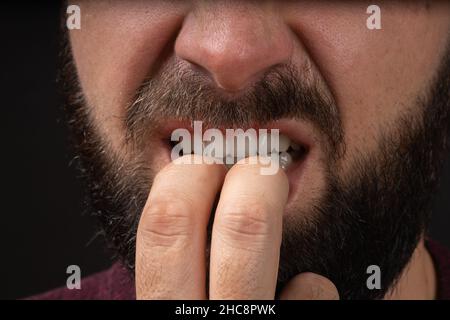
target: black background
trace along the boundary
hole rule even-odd
[[[95,236],[95,222],[88,214],[83,214],[82,189],[76,178],[76,171],[69,165],[72,157],[67,146],[66,134],[55,80],[56,76],[58,41],[57,37],[59,9],[56,2],[48,3],[40,1],[32,3],[23,2],[19,5],[0,4],[0,60],[2,65],[0,82],[1,94],[1,173],[0,262],[0,299],[14,299],[28,296],[65,284],[67,266],[73,264],[80,265],[83,277],[111,265],[109,255],[104,248],[101,238]],[[450,170],[448,164],[441,189],[436,198],[431,233],[433,238],[450,247]]]

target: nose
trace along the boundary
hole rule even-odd
[[[186,18],[175,43],[175,54],[190,65],[205,72],[215,84],[218,87],[226,91],[233,92],[244,90],[248,86],[257,81],[268,71],[278,65],[287,63],[291,57],[293,49],[293,42],[292,35],[289,29],[283,22],[281,17],[275,11],[257,4],[241,3],[237,1],[224,4],[209,2],[205,6],[190,13]]]

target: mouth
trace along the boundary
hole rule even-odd
[[[251,139],[244,139],[246,143],[241,152],[237,152],[238,148],[227,148],[229,147],[226,131],[231,129],[217,128],[222,134],[224,138],[223,150],[217,158],[229,168],[242,159],[254,156],[271,156],[274,152],[278,153],[279,165],[285,172],[288,176],[290,188],[289,197],[295,193],[313,150],[313,137],[311,131],[303,125],[297,121],[289,119],[283,119],[264,124],[257,124],[241,129],[245,132],[252,128],[257,133],[256,140],[253,144],[250,143]],[[164,124],[159,131],[160,135],[161,147],[164,148],[164,162],[168,163],[172,161],[172,152],[177,144],[184,140],[173,141],[172,133],[178,129],[186,129],[194,138],[196,131],[195,125],[192,122],[170,121]],[[189,146],[188,151],[182,150],[178,153],[178,157],[188,154],[205,154],[209,145],[215,142],[214,140],[204,141],[202,139],[200,148],[195,148],[195,142],[192,137]],[[273,135],[275,130],[277,130],[278,142],[272,148]],[[201,137],[209,128],[203,126],[200,130]],[[234,136],[234,145],[238,144]],[[266,135],[260,133],[267,132]]]

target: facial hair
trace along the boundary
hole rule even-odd
[[[147,137],[158,130],[160,124],[169,118],[189,121],[202,120],[211,126],[246,127],[255,123],[264,123],[283,118],[291,118],[310,122],[322,137],[321,146],[325,154],[324,169],[327,187],[320,198],[305,212],[299,211],[284,218],[277,292],[294,276],[302,272],[314,272],[329,278],[336,286],[342,299],[381,299],[393,287],[410,259],[421,237],[426,233],[432,196],[436,189],[450,134],[449,54],[444,60],[435,79],[427,92],[418,96],[415,114],[403,114],[380,136],[376,151],[371,153],[360,152],[353,157],[350,175],[343,177],[334,169],[345,149],[343,129],[338,108],[322,84],[312,76],[307,78],[292,66],[285,65],[270,71],[241,96],[232,99],[222,96],[198,74],[191,72],[173,60],[159,75],[145,81],[137,91],[134,99],[126,108],[125,126],[128,149],[134,156],[126,160],[109,151],[107,137],[102,137],[91,115],[92,106],[87,105],[79,84],[67,39],[62,52],[61,81],[68,123],[81,175],[86,183],[88,200],[92,213],[97,217],[104,235],[118,256],[133,274],[137,226],[155,174],[144,159],[152,150],[146,145]],[[366,286],[367,268],[371,265],[378,265],[381,271],[381,290],[371,290]]]

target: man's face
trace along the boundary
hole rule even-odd
[[[290,190],[285,212],[279,279],[280,286],[298,272],[311,271],[323,274],[333,281],[344,298],[382,297],[406,265],[425,227],[430,194],[433,188],[448,132],[448,50],[450,23],[450,4],[445,1],[380,1],[382,30],[371,30],[366,26],[368,1],[80,1],[82,28],[69,34],[82,97],[72,94],[70,115],[77,135],[89,138],[77,141],[87,176],[91,182],[93,200],[108,235],[132,267],[134,252],[134,238],[138,221],[154,176],[170,162],[170,131],[198,119],[215,128],[276,128],[305,150],[287,170]],[[365,288],[366,268],[373,263],[379,265],[383,272],[383,290],[374,293]]]

